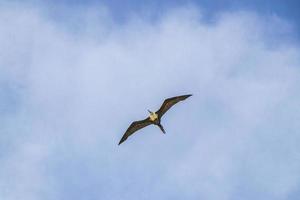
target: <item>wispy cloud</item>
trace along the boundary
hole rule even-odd
[[[149,21],[140,16],[133,16],[131,20],[123,24],[114,23],[107,9],[99,7],[77,14],[68,9],[69,14],[80,19],[78,24],[71,20],[59,20],[43,13],[43,8],[16,4],[7,4],[0,9],[0,98],[0,118],[2,122],[0,140],[0,198],[5,200],[28,199],[197,199],[287,199],[297,192],[300,177],[299,136],[299,69],[300,60],[299,47],[291,43],[293,32],[289,23],[276,17],[268,17],[246,12],[222,13],[209,23],[203,19],[198,9],[191,6],[178,9],[171,9],[155,21]],[[121,146],[117,146],[118,141],[131,121],[145,117],[147,109],[156,110],[164,97],[193,92],[193,97],[169,112],[163,121],[167,134],[163,135],[154,127],[150,127],[137,134]]]

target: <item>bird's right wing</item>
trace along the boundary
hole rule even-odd
[[[153,123],[151,122],[149,117],[143,120],[133,122],[128,128],[125,133],[121,139],[119,143],[119,145],[125,141],[128,137],[138,130],[147,126]]]

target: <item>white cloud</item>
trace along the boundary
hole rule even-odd
[[[3,123],[1,130],[1,147],[0,162],[3,167],[0,174],[0,198],[9,200],[20,199],[66,199],[74,197],[81,199],[96,199],[101,197],[107,199],[177,199],[241,199],[284,199],[294,191],[299,182],[299,155],[295,152],[299,150],[298,117],[297,107],[299,83],[299,47],[290,44],[287,36],[282,39],[279,35],[292,33],[287,22],[246,12],[228,13],[218,16],[213,24],[205,22],[197,9],[190,7],[172,10],[155,23],[136,18],[123,25],[114,23],[105,9],[91,9],[90,14],[81,13],[77,16],[81,19],[78,30],[67,22],[60,22],[44,15],[41,9],[20,5],[20,8],[11,6],[1,7],[0,18],[0,71],[0,88],[7,87],[0,103],[17,108],[0,114]],[[121,146],[116,145],[130,121],[145,117],[147,109],[156,110],[164,97],[193,92],[193,97],[171,110],[163,121],[167,134],[163,135],[154,127],[150,127],[137,134]],[[16,104],[10,105],[6,99],[7,91],[14,94]]]

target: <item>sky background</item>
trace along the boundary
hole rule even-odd
[[[250,200],[254,199],[295,200],[300,199],[300,103],[300,48],[299,44],[300,28],[299,3],[295,1],[199,1],[121,1],[74,1],[49,1],[32,0],[28,1],[0,1],[0,194],[0,200],[47,200],[68,199],[91,200],[106,199],[110,200],[175,199]],[[157,127],[149,126],[129,138],[121,146],[117,145],[124,132],[132,121],[146,118],[148,109],[155,111],[165,98],[190,93],[194,95],[171,109],[161,121],[167,133],[163,135]]]

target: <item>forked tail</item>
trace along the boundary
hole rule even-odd
[[[158,124],[159,127],[164,134],[166,133],[162,125],[160,124]]]

